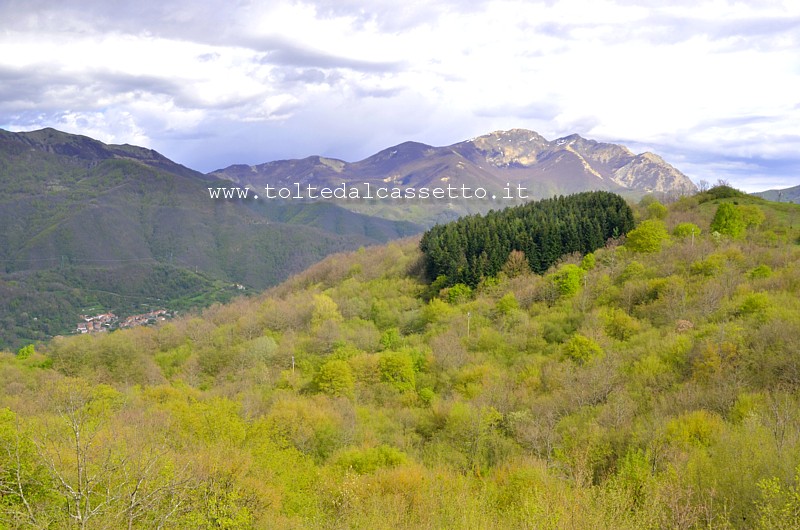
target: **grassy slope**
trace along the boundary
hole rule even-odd
[[[151,491],[168,482],[171,496],[162,493],[149,518],[182,501],[172,518],[173,527],[350,528],[793,528],[798,507],[795,469],[800,461],[800,364],[800,252],[797,226],[789,226],[800,208],[755,200],[767,219],[740,240],[717,239],[707,230],[718,201],[751,201],[729,197],[703,202],[687,198],[671,206],[666,225],[694,221],[703,231],[695,241],[673,239],[655,254],[635,254],[620,246],[600,250],[582,288],[573,296],[555,296],[548,278],[529,275],[487,283],[472,298],[449,304],[427,292],[415,239],[329,258],[258,297],[240,300],[154,328],[54,341],[25,361],[5,355],[0,366],[1,389],[0,404],[15,412],[23,440],[50,440],[52,444],[28,456],[30,463],[58,462],[41,476],[58,471],[73,481],[72,460],[56,461],[71,446],[46,419],[63,408],[64,396],[84,396],[85,410],[104,421],[85,425],[97,433],[98,448],[87,456],[97,468],[140,447],[150,448],[156,471],[142,482]],[[64,491],[46,488],[30,479],[38,517],[64,522]],[[104,491],[126,491],[125,478],[138,471],[129,460],[112,469]],[[125,515],[120,502],[109,497],[109,508],[94,520],[97,527],[119,525]],[[11,498],[1,511],[9,521],[20,503]],[[45,385],[56,390],[44,399],[34,398]],[[142,518],[140,528],[155,524]]]

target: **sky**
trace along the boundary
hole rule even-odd
[[[316,155],[355,161],[407,140],[445,146],[497,130],[522,128],[534,130],[551,140],[574,133],[595,140],[624,144],[635,152],[654,151],[697,182],[725,180],[741,190],[754,191],[800,185],[800,1],[675,0],[670,2],[615,0],[475,1],[320,0],[316,1],[150,0],[0,0],[0,129],[23,131],[51,127],[113,143],[127,143],[153,148],[180,164],[205,172],[229,166]]]

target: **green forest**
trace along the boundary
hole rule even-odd
[[[497,246],[501,255],[486,255],[492,267],[464,277],[432,272],[418,237],[328,258],[260,295],[237,299],[155,326],[95,335],[61,337],[0,355],[0,528],[81,529],[521,528],[535,529],[796,529],[800,520],[800,206],[752,198],[725,186],[664,205],[649,196],[630,206],[631,223],[608,235],[603,227],[591,248],[579,247],[546,262],[537,253],[541,246]],[[586,205],[574,218],[602,219]]]
[[[629,232],[634,226],[633,212],[621,196],[607,192],[596,191],[556,197],[491,212],[484,216],[477,214],[443,225],[437,225],[423,234],[420,245],[425,257],[426,274],[442,286],[461,283],[474,288],[483,278],[496,277],[513,251],[524,255],[530,269],[538,273],[544,273],[564,255],[576,252],[587,254],[603,246],[608,239]]]

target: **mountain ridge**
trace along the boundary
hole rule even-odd
[[[779,189],[772,189],[760,192],[756,192],[751,194],[769,200],[779,202],[791,202],[796,203],[800,202],[800,185],[791,187]]]
[[[57,155],[66,156],[79,161],[84,161],[88,167],[101,161],[113,158],[134,160],[156,168],[184,175],[190,175],[200,177],[203,173],[189,168],[173,161],[155,150],[129,144],[107,144],[87,136],[63,132],[53,128],[49,127],[32,131],[16,133],[0,129],[0,140],[21,142],[35,149]]]
[[[531,198],[542,198],[548,194],[545,190],[572,192],[594,189],[683,194],[698,191],[689,178],[654,153],[647,152],[635,154],[624,146],[587,139],[575,134],[550,141],[534,131],[523,129],[512,129],[505,131],[498,131],[446,146],[437,147],[417,142],[403,142],[355,162],[311,156],[300,159],[278,160],[251,166],[235,165],[215,170],[207,174],[245,184],[257,186],[289,183],[288,178],[297,178],[296,182],[332,187],[343,182],[353,183],[382,181],[417,187],[442,182],[470,185],[481,183],[494,190],[504,186],[506,181],[526,185],[535,192]]]
[[[322,202],[266,206],[247,200],[211,200],[207,188],[229,183],[182,166],[153,150],[129,145],[109,145],[88,137],[46,129],[25,133],[0,132],[0,278],[0,346],[68,333],[80,314],[96,307],[122,315],[139,313],[155,304],[183,310],[230,298],[241,293],[235,284],[260,291],[303,269],[332,252],[351,250],[420,232],[422,228],[410,223],[373,218]]]

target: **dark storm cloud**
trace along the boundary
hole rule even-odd
[[[65,104],[82,107],[87,106],[92,107],[96,101],[97,95],[96,88],[83,76],[66,75],[38,66],[16,68],[0,67],[0,109],[6,112],[36,108],[46,112],[64,108]]]
[[[39,69],[30,67],[12,68],[0,66],[0,109],[17,109],[21,106],[32,106],[41,102],[42,83],[44,76],[40,75]]]

